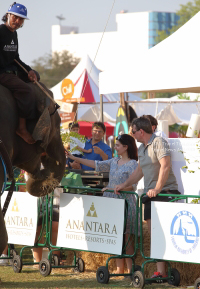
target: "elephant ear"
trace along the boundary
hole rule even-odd
[[[32,134],[33,138],[37,141],[41,141],[40,147],[41,146],[45,151],[49,143],[49,138],[51,127],[51,120],[49,112],[49,109],[46,107],[40,117],[36,125]]]
[[[50,100],[42,90],[42,89],[37,86],[37,85],[32,83],[28,83],[31,87],[35,96],[36,100],[36,104],[37,110],[40,116],[42,114],[46,107],[49,107],[51,102]],[[49,90],[46,87],[43,83],[40,83],[40,84],[47,92],[52,98],[53,100],[53,93]]]
[[[52,102],[50,100],[42,90],[41,88],[40,88],[36,85],[32,83],[29,83],[32,89],[36,99],[36,104],[39,117],[39,118],[35,126],[32,134],[33,138],[37,141],[41,141],[40,147],[41,146],[45,151],[49,143],[49,139],[51,128],[51,122],[50,113],[53,109],[49,107],[52,106]],[[53,100],[53,95],[51,91],[46,88],[44,84],[40,83],[40,84],[47,92],[52,98]]]

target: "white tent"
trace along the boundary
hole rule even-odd
[[[85,99],[84,103],[99,102],[100,102],[99,88],[99,84],[98,82],[100,70],[95,66],[89,56],[85,56],[87,57],[84,57],[69,75],[64,78],[66,78],[71,80],[74,84],[74,93],[72,97],[73,98],[83,98]],[[58,102],[62,100],[63,98],[61,91],[61,87],[62,81],[61,81],[50,90],[54,93],[54,98],[59,101]],[[108,95],[104,95],[103,97],[103,101],[106,102],[115,101],[119,99],[119,95],[117,94],[110,94]]]
[[[154,47],[150,49],[145,53],[135,56],[122,54],[124,61],[120,67],[116,61],[116,67],[114,67],[110,70],[100,73],[99,82],[100,92],[101,94],[125,92],[142,92],[146,91],[159,92],[195,92],[200,93],[200,79],[199,75],[200,59],[199,55],[200,39],[199,35],[200,19],[200,11],[189,21],[169,37]]]
[[[101,117],[100,104],[90,105],[92,104],[79,104],[78,109],[78,113],[77,118],[78,120],[89,121],[101,121]],[[104,122],[107,122],[115,126],[117,112],[120,105],[119,102],[117,103],[105,103],[104,105],[103,114]]]
[[[170,103],[170,108],[173,109],[174,121],[182,125],[188,125],[192,114],[200,114],[200,101],[175,100],[171,100],[171,98],[152,98],[154,99],[149,99],[141,101],[136,101],[129,104],[133,107],[133,108],[138,116],[139,117],[143,115],[144,114],[149,114],[155,117],[160,116],[160,114],[162,110],[162,115],[163,117],[164,113],[165,110],[165,115],[169,121],[170,124],[172,124],[171,120],[172,113],[171,115],[166,113]]]

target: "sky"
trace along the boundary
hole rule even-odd
[[[62,26],[77,26],[79,29],[79,33],[103,32],[113,4],[115,2],[106,31],[116,31],[116,14],[123,10],[130,12],[152,11],[167,12],[175,12],[180,9],[180,4],[184,5],[190,1],[188,0],[70,0],[24,0],[23,2],[20,0],[20,3],[26,6],[28,11],[28,16],[31,20],[26,20],[24,27],[18,30],[19,50],[20,57],[22,61],[31,66],[33,60],[43,56],[47,53],[51,53],[51,29],[52,25],[59,25],[59,20],[55,17],[61,15],[66,18],[62,22]],[[6,13],[9,7],[14,1],[8,0],[0,0],[0,5],[1,17]]]

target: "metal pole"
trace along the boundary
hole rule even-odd
[[[104,122],[103,111],[103,96],[101,93],[100,98],[100,121],[103,122]],[[106,132],[103,139],[103,140],[106,144]]]
[[[101,93],[100,98],[100,118],[101,122],[104,122],[103,115],[103,96]]]

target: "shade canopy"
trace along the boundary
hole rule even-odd
[[[80,134],[85,136],[88,137],[92,137],[92,126],[94,122],[89,122],[82,121],[78,122],[79,124],[80,130]],[[104,122],[104,124],[106,127],[106,137],[111,136],[114,134],[114,126],[106,122]]]
[[[103,94],[111,93],[130,92],[195,92],[200,93],[200,79],[199,75],[200,59],[199,55],[200,39],[199,35],[200,19],[200,11],[194,17],[169,37],[146,52],[139,55],[127,55],[120,53],[123,58],[123,62],[116,61],[116,66],[110,70],[100,73],[99,82],[100,93]]]
[[[175,100],[171,100],[170,98],[154,98],[136,102],[132,102],[131,105],[135,111],[138,116],[138,117],[143,115],[144,114],[149,114],[155,117],[159,117],[163,120],[164,119],[168,120],[170,125],[174,123],[178,123],[182,125],[188,125],[190,121],[191,115],[193,113],[200,114],[200,101]]]

